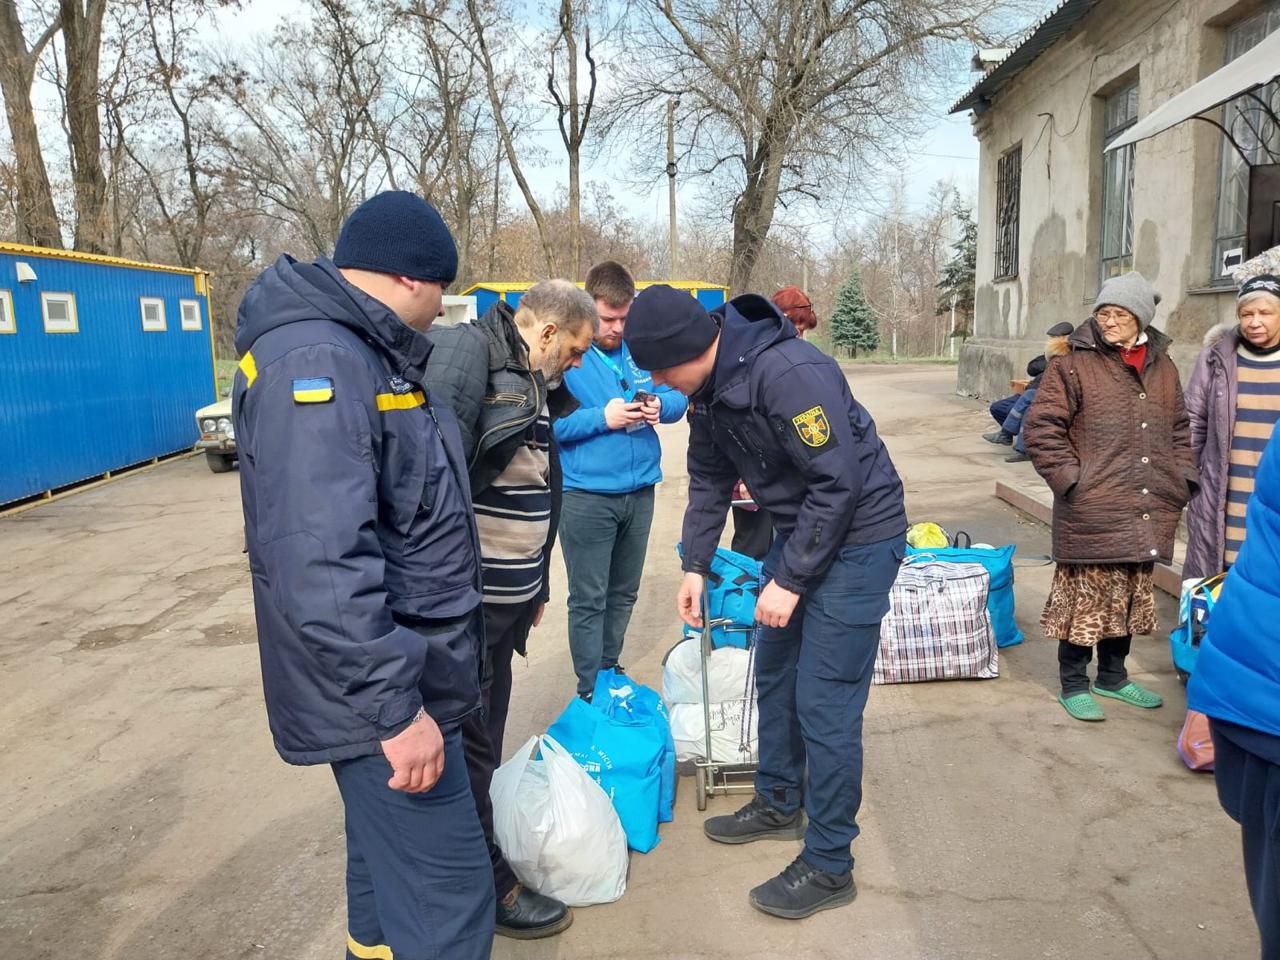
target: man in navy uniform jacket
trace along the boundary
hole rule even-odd
[[[348,957],[478,960],[489,957],[495,922],[493,874],[468,778],[459,726],[480,703],[481,570],[468,481],[457,425],[448,410],[433,406],[421,383],[432,344],[424,334],[440,311],[443,287],[454,278],[458,254],[439,213],[414,194],[395,191],[376,195],[354,211],[342,228],[333,258],[302,264],[284,255],[250,287],[240,307],[236,343],[242,357],[232,393],[244,513],[268,721],[278,751],[290,764],[331,764],[344,805],[347,846]]]
[[[652,371],[654,381],[690,396],[689,499],[683,527],[684,580],[678,593],[678,609],[686,624],[701,626],[700,599],[738,477],[772,518],[778,537],[764,562],[765,583],[758,602],[756,652],[760,755],[755,797],[737,813],[708,819],[704,831],[714,841],[737,844],[770,837],[804,837],[804,852],[778,876],[751,891],[751,904],[766,913],[795,920],[854,900],[850,844],[858,833],[855,817],[861,800],[862,718],[890,589],[905,551],[906,520],[902,484],[869,414],[855,399],[837,362],[797,337],[795,329],[763,296],[741,295],[709,314],[689,295],[660,284],[639,293],[624,336],[637,364]]]

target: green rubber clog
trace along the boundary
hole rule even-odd
[[[1154,709],[1162,706],[1163,700],[1158,694],[1141,687],[1135,683],[1130,682],[1118,690],[1109,690],[1095,686],[1092,688],[1095,694],[1118,700],[1143,709]]]
[[[1060,695],[1057,700],[1071,716],[1078,720],[1089,722],[1097,722],[1106,720],[1103,710],[1089,693],[1085,692],[1065,698]]]

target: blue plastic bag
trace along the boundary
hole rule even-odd
[[[718,548],[712,560],[708,581],[710,615],[712,620],[730,620],[732,625],[712,627],[712,647],[729,646],[747,648],[755,623],[755,611],[761,584],[761,562],[747,556],[725,548]],[[677,544],[677,552],[682,556],[681,546]]]
[[[660,724],[652,710],[634,702],[634,697],[615,697],[606,694],[598,706],[575,697],[547,732],[567,750],[608,795],[617,813],[630,847],[645,854],[659,844],[658,825],[663,808],[666,758],[675,759],[669,729]],[[674,788],[674,762],[671,766],[671,788]]]
[[[929,555],[941,561],[960,563],[979,563],[988,571],[990,582],[987,604],[998,648],[1021,644],[1023,636],[1016,623],[1014,612],[1014,580],[1013,557],[1016,548],[1013,544],[1001,547],[986,548],[980,547],[915,548],[908,546],[907,555]]]
[[[663,698],[654,690],[610,669],[598,672],[591,705],[608,712],[620,707],[635,717],[646,719],[659,729],[664,739],[665,749],[662,761],[660,798],[658,819],[661,824],[672,821],[676,779],[676,754],[670,726],[669,712]]]
[[[1226,573],[1199,580],[1184,580],[1180,601],[1179,624],[1169,633],[1172,659],[1177,671],[1188,676],[1194,673],[1201,640],[1207,629],[1212,611],[1220,593]]]

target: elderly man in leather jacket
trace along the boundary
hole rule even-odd
[[[573,917],[565,905],[522,886],[495,842],[489,785],[500,758],[511,691],[513,652],[524,654],[529,631],[539,623],[549,595],[548,570],[559,514],[560,470],[551,421],[572,411],[578,403],[562,384],[563,371],[579,365],[599,323],[591,297],[567,280],[546,280],[528,289],[517,308],[498,301],[477,323],[435,328],[430,334],[435,348],[427,365],[426,381],[434,402],[453,408],[461,429],[481,547],[484,586],[483,609],[486,636],[482,688],[482,710],[463,723],[463,741],[472,788],[492,861],[497,902],[497,934],[522,940],[555,935],[569,926]]]

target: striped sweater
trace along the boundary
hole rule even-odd
[[[1232,435],[1227,493],[1224,566],[1229,567],[1234,564],[1246,534],[1246,507],[1254,488],[1256,469],[1280,414],[1280,352],[1261,357],[1240,346],[1237,352],[1237,403]]]
[[[550,467],[550,420],[545,403],[539,415],[526,431],[524,444],[519,447],[501,474],[474,498],[474,510],[481,545],[485,603],[514,604],[532,600],[542,588],[544,552],[550,529],[551,510]]]

